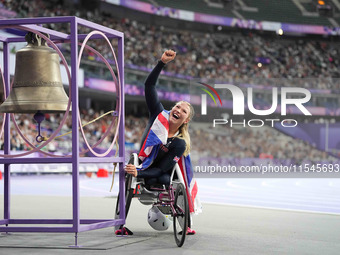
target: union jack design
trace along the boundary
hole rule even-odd
[[[179,157],[175,156],[173,160],[174,160],[177,164],[180,159]]]
[[[150,166],[157,155],[160,146],[166,144],[168,136],[169,128],[169,115],[170,111],[163,110],[156,118],[150,129],[141,149],[138,156],[142,163],[136,170],[143,170]],[[180,158],[176,156],[174,159],[178,164],[181,170],[185,184],[189,205],[190,213],[194,213],[197,214],[201,212],[201,205],[199,199],[197,195],[198,188],[197,187],[197,183],[193,175],[193,168],[191,162],[190,155],[186,156],[188,157],[183,156]]]

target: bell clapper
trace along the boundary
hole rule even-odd
[[[40,142],[44,141],[44,137],[42,136],[41,135],[41,125],[40,127],[41,122],[45,119],[45,115],[40,111],[39,111],[34,115],[34,119],[38,124],[38,134],[36,138],[36,140],[38,143],[42,143]]]

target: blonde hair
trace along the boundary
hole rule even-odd
[[[182,124],[179,128],[179,134],[175,137],[177,137],[184,140],[186,144],[186,147],[183,155],[186,156],[188,156],[190,152],[191,148],[191,141],[189,131],[189,124],[194,115],[194,109],[192,105],[189,102],[185,101],[180,101],[176,103],[176,105],[180,103],[186,103],[189,107],[190,111],[189,116],[189,122],[185,123]]]

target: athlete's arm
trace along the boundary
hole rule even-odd
[[[165,65],[171,61],[175,58],[176,54],[173,50],[168,50],[163,53],[163,54],[160,61],[158,63],[148,76],[145,82],[145,97],[148,108],[149,109],[150,117],[154,117],[158,115],[164,108],[162,104],[161,104],[157,94],[156,88],[156,84],[160,73]]]

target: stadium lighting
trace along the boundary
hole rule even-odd
[[[319,14],[319,16],[329,17],[333,17],[333,8],[329,1],[323,0],[318,0],[316,5],[317,11]]]
[[[281,36],[283,35],[283,30],[281,28],[277,30],[277,34]]]

